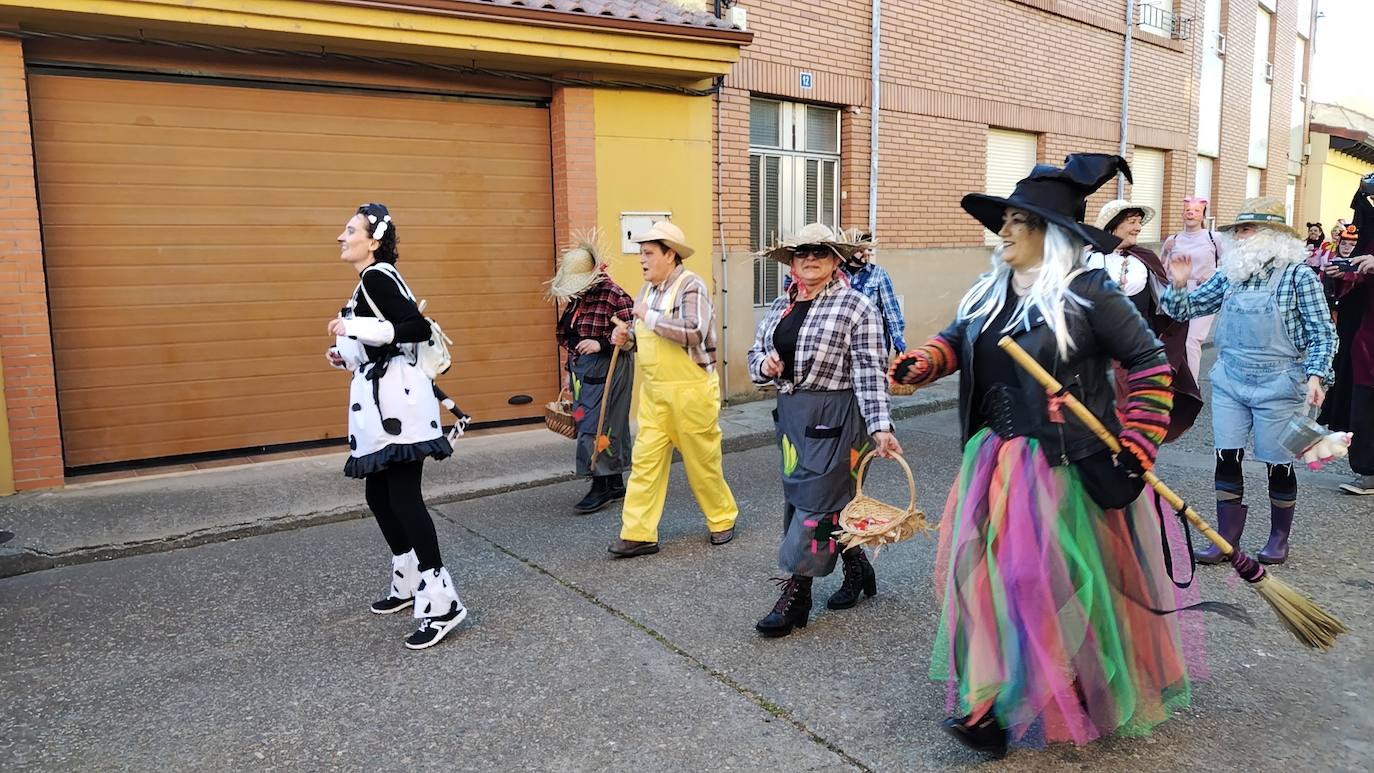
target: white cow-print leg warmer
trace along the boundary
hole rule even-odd
[[[414,611],[414,618],[441,617],[461,609],[462,605],[447,568],[441,567],[424,571],[416,588]]]

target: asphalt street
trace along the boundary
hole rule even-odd
[[[1206,630],[1208,676],[1195,685],[1193,704],[1146,739],[1109,739],[1084,747],[1020,748],[996,764],[956,747],[936,726],[945,715],[945,688],[926,679],[936,612],[931,578],[934,544],[919,538],[878,556],[879,595],[846,612],[822,608],[840,574],[816,582],[817,608],[809,627],[781,640],[760,640],[751,627],[772,605],[780,515],[777,450],[766,447],[726,455],[726,473],[743,513],[734,542],[713,548],[678,464],[661,530],[663,552],[652,557],[612,562],[604,550],[618,529],[617,509],[579,518],[568,507],[584,492],[579,482],[547,485],[439,506],[438,528],[448,564],[471,613],[466,623],[432,651],[410,652],[400,646],[413,621],[369,614],[365,606],[384,589],[389,564],[381,538],[370,521],[335,523],[185,549],[37,572],[0,581],[0,652],[5,688],[0,699],[0,768],[8,770],[323,769],[596,770],[945,770],[987,766],[998,770],[1368,770],[1374,767],[1373,550],[1370,501],[1338,494],[1339,473],[1304,474],[1291,560],[1276,575],[1311,594],[1353,628],[1328,654],[1303,650],[1281,629],[1259,597],[1222,567],[1197,570],[1204,598],[1242,605],[1252,622],[1189,612]],[[897,433],[917,474],[920,506],[938,519],[955,473],[959,448],[952,411],[900,421]],[[1160,474],[1195,502],[1210,500],[1211,457],[1205,421],[1185,445],[1165,449]],[[905,500],[896,466],[875,464],[870,493],[888,501]],[[1243,542],[1253,552],[1266,536],[1262,517]],[[1263,468],[1248,469],[1250,491],[1263,492]]]

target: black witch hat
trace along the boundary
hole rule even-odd
[[[962,207],[987,228],[995,233],[1002,230],[1004,211],[1009,208],[1023,209],[1070,231],[1101,252],[1110,253],[1119,245],[1120,239],[1102,230],[1084,223],[1087,198],[1120,172],[1133,183],[1128,163],[1121,157],[1113,154],[1081,153],[1067,156],[1063,168],[1045,164],[1035,166],[1030,175],[1019,182],[1011,196],[1004,198],[981,194],[967,194],[961,201]]]

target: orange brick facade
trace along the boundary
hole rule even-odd
[[[17,40],[0,39],[0,152],[0,207],[6,213],[7,226],[0,256],[0,357],[4,365],[5,403],[8,415],[15,487],[21,490],[54,486],[62,482],[63,466],[41,241],[22,46]]]
[[[572,244],[572,234],[579,224],[597,223],[594,89],[559,87],[554,89],[550,106],[551,140],[555,208],[554,217],[557,246]]]
[[[918,3],[883,2],[877,235],[886,249],[919,250],[981,245],[981,229],[957,206],[961,195],[985,187],[986,133],[989,127],[1037,133],[1040,162],[1059,162],[1067,152],[1118,150],[1126,0],[924,0]],[[749,95],[842,107],[841,224],[848,227],[868,224],[871,2],[844,0],[823,4],[770,0],[745,4],[754,40],[726,83],[722,97],[722,203],[726,252],[749,249],[748,138]],[[1138,147],[1165,151],[1163,234],[1181,227],[1181,198],[1194,192],[1198,101],[1203,45],[1203,0],[1178,0],[1173,7],[1178,18],[1194,20],[1189,40],[1168,39],[1136,29],[1132,48],[1128,156]],[[1236,212],[1245,188],[1257,0],[1222,0],[1222,30],[1228,38],[1223,87],[1222,148],[1213,173],[1218,195],[1212,213],[1222,219]],[[1280,2],[1275,16],[1269,161],[1261,191],[1283,198],[1288,177],[1288,140],[1296,14],[1292,3]],[[1110,184],[1089,203],[1089,217],[1117,192]],[[799,85],[802,71],[812,74],[812,88]]]

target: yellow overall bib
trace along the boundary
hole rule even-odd
[[[643,321],[635,321],[638,371],[638,432],[634,439],[633,462],[623,507],[621,539],[629,541],[657,542],[657,528],[664,506],[674,445],[681,453],[691,488],[712,532],[733,528],[738,514],[736,502],[722,475],[721,431],[719,427],[720,391],[717,373],[704,371],[678,343],[657,336]],[[661,300],[657,312],[669,314],[682,285],[692,274],[685,271]]]

